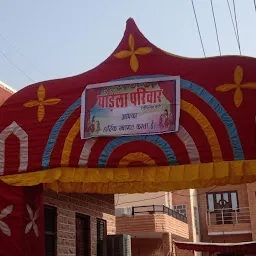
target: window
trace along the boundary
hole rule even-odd
[[[229,208],[233,210],[237,210],[238,206],[238,199],[237,192],[235,191],[231,191],[227,192],[220,192],[208,193],[207,195],[208,209],[211,213],[212,212],[216,210],[225,208]]]
[[[106,251],[105,244],[106,242],[105,237],[106,239],[107,232],[106,221],[101,219],[97,219],[97,256],[103,256],[104,251]]]
[[[198,214],[197,207],[194,206],[194,220],[196,235],[200,234],[199,233],[199,227],[198,218]]]
[[[85,215],[77,214],[76,217],[76,256],[89,256],[91,255],[90,250],[91,239],[90,238],[90,217]]]
[[[186,205],[173,205],[173,209],[181,214],[185,216],[187,216],[187,209]]]
[[[54,207],[44,205],[44,216],[45,234],[45,256],[55,256],[56,254],[56,208]]]

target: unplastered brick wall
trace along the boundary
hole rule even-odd
[[[114,201],[114,195],[102,195],[86,194],[64,193],[57,193],[50,191],[45,191],[44,200],[45,204],[57,207],[57,256],[76,256],[76,221],[75,219],[76,213],[82,214],[92,217],[90,218],[91,230],[91,256],[97,256],[97,218],[107,220],[107,234],[115,234],[115,218],[114,214],[115,210]]]

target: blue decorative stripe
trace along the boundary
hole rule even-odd
[[[233,148],[234,156],[234,160],[244,160],[244,155],[239,136],[235,125],[233,120],[230,116],[225,110],[218,100],[206,90],[202,87],[186,80],[181,79],[181,88],[188,90],[195,94],[207,103],[215,112],[222,121],[226,128]],[[47,168],[49,165],[52,150],[56,142],[59,133],[65,122],[68,118],[81,104],[81,99],[79,98],[76,102],[72,104],[58,120],[55,124],[51,132],[43,155],[42,164],[42,168]],[[152,75],[150,76],[137,76],[115,80],[115,81],[130,80],[144,78],[157,78],[167,76],[165,75]],[[132,138],[134,139],[132,140],[139,139],[140,135]],[[127,139],[131,137],[122,137],[121,139]],[[173,164],[176,161],[171,161],[167,160]],[[145,136],[147,139],[153,136]],[[99,163],[100,166],[100,160]]]
[[[182,79],[180,81],[180,85],[182,89],[186,89],[195,94],[207,103],[218,116],[224,124],[229,135],[229,138],[232,145],[235,160],[244,160],[244,154],[243,150],[235,123],[231,117],[226,111],[217,99],[206,90],[202,87],[196,84],[186,80]],[[139,76],[129,77],[129,79],[152,78],[157,78],[164,77],[167,75],[153,75],[149,76]],[[125,80],[128,78],[123,78],[119,80]]]
[[[48,139],[47,145],[46,145],[42,160],[42,168],[46,169],[47,168],[49,167],[50,157],[51,157],[51,153],[58,137],[60,131],[66,121],[69,117],[81,104],[81,98],[80,98],[74,102],[64,113],[57,121],[54,126],[52,130]]]
[[[181,80],[181,88],[188,90],[193,93],[200,97],[202,99],[213,109],[224,124],[229,135],[229,138],[233,148],[234,158],[236,160],[244,160],[244,154],[243,150],[237,130],[234,122],[230,115],[229,115],[217,99],[206,90],[200,86],[194,83],[190,82],[186,80]]]
[[[98,166],[99,168],[103,168],[107,166],[107,163],[110,156],[115,149],[122,144],[134,141],[145,141],[150,142],[159,147],[164,153],[170,165],[178,165],[178,163],[175,155],[173,151],[170,146],[164,139],[157,135],[146,136],[142,135],[143,136],[124,137],[120,137],[116,138],[109,142],[103,150],[99,158],[98,162]]]

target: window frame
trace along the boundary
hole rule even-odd
[[[54,251],[53,255],[56,256],[57,254],[57,207],[50,205],[44,204],[44,212],[46,208],[47,209],[52,210],[55,212],[55,227],[54,231],[50,232],[52,231],[46,231],[44,226],[44,238],[47,235],[54,236]],[[45,219],[45,215],[44,213],[44,217]]]
[[[184,216],[187,217],[187,208],[188,210],[187,204],[176,204],[172,206],[172,209],[177,212],[178,212]],[[175,206],[176,207],[178,206],[183,206],[181,207],[185,206],[185,208],[177,209],[177,207],[175,210]],[[182,210],[185,209],[186,214],[185,215],[178,210]]]
[[[96,230],[97,235],[96,233],[97,247],[97,256],[98,254],[98,248],[99,250],[98,245],[99,241],[102,241],[103,246],[103,251],[104,249],[104,241],[106,241],[107,233],[107,220],[101,219],[102,218],[97,218],[96,221],[96,228],[97,232]],[[102,240],[100,238],[99,240],[100,235],[98,235],[98,224],[99,222],[103,222],[104,224],[104,235]]]
[[[194,221],[196,235],[199,235],[199,227],[200,229],[199,224],[199,218],[198,207],[194,206],[193,205]]]
[[[207,206],[207,210],[211,212],[211,213],[215,213],[218,212],[216,208],[215,209],[216,201],[216,194],[221,194],[228,193],[229,201],[231,202],[231,206],[232,210],[231,211],[235,212],[235,211],[239,212],[239,203],[238,192],[237,190],[233,190],[231,191],[221,191],[207,192],[206,194]],[[235,210],[233,209],[232,204],[232,199],[231,195],[232,193],[236,193],[237,203],[237,209]],[[209,202],[208,197],[209,195],[213,195],[214,211],[210,211],[209,206]]]
[[[89,231],[88,236],[88,240],[87,242],[86,240],[86,236],[83,237],[84,243],[85,245],[88,241],[88,249],[87,247],[89,255],[91,255],[91,249],[92,243],[91,245],[92,240],[91,223],[91,216],[89,215],[84,214],[76,212],[75,215],[75,229],[76,239],[75,237],[76,246],[77,248],[77,219],[81,219],[85,221],[86,223],[87,221],[88,227],[84,229],[87,231]]]

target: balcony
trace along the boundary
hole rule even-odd
[[[117,233],[122,233],[129,234],[137,238],[153,238],[162,237],[163,233],[172,233],[172,234],[183,238],[188,239],[189,235],[187,220],[186,216],[183,215],[165,206],[161,205],[148,205],[146,206],[131,207],[128,211],[124,210],[125,214],[119,214],[123,211],[120,210],[116,217],[116,225]]]
[[[144,206],[132,207],[132,215],[135,216],[149,214],[165,214],[172,217],[185,223],[187,223],[187,217],[172,209],[163,205],[152,205],[150,206]]]
[[[206,222],[208,226],[208,235],[226,235],[247,234],[251,233],[250,213],[249,208],[250,207],[240,207],[242,208],[232,209],[230,208],[216,209],[213,211],[207,211],[206,216]]]

